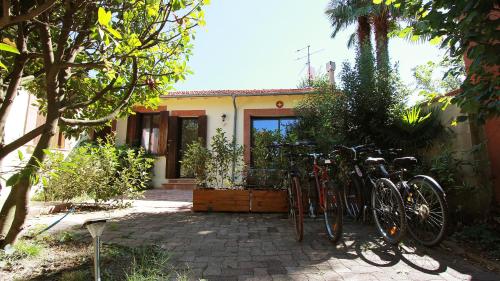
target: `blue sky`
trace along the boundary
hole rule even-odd
[[[335,39],[331,38],[331,26],[324,12],[329,1],[319,0],[254,0],[250,1],[236,0],[213,0],[206,10],[206,26],[198,29],[194,43],[193,55],[188,64],[194,73],[174,86],[178,90],[232,89],[296,88],[301,78],[306,77],[305,60],[295,60],[306,53],[297,53],[296,50],[311,44],[311,51],[321,50],[311,57],[312,65],[318,72],[325,71],[325,63],[331,60],[337,63],[337,75],[341,64],[345,60],[353,61],[354,49],[347,49],[348,36],[354,32],[354,26],[339,34]],[[430,60],[438,60],[444,52],[428,44],[413,44],[400,39],[391,39],[389,44],[391,60],[399,63],[399,70],[404,81],[408,84],[412,83],[411,69]]]

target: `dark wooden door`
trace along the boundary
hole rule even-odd
[[[176,173],[177,169],[178,155],[178,144],[179,122],[179,118],[176,116],[168,116],[168,129],[166,149],[167,152],[166,157],[166,178],[175,178],[177,177]]]

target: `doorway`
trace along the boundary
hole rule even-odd
[[[181,162],[186,151],[189,145],[194,142],[198,140],[199,135],[198,130],[199,125],[198,118],[188,117],[179,118],[179,129],[178,134],[179,140],[177,148],[179,152],[178,159],[176,167],[176,176],[179,178],[192,178],[195,176],[182,168]]]

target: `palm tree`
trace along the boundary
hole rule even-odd
[[[341,31],[353,24],[357,23],[357,41],[361,47],[370,40],[371,33],[371,29],[369,17],[369,12],[364,4],[362,0],[332,0],[327,8],[325,12],[328,16],[331,22],[333,28],[332,37],[333,38]]]
[[[332,37],[334,37],[342,30],[357,22],[357,27],[356,36],[352,35],[348,42],[348,46],[353,46],[356,38],[359,46],[365,45],[370,39],[371,33],[371,29],[370,25],[373,25],[375,36],[375,44],[377,68],[382,71],[388,71],[389,67],[388,46],[388,37],[391,26],[394,26],[397,19],[401,18],[401,12],[392,5],[376,5],[370,0],[332,0],[328,6],[325,13],[328,15],[333,28]]]

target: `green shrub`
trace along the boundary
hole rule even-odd
[[[96,143],[88,143],[74,149],[66,158],[59,152],[46,151],[47,159],[42,165],[41,172],[38,177],[42,184],[41,194],[37,197],[42,197],[46,201],[58,201],[69,202],[81,197],[89,197],[97,203],[101,203],[110,201],[123,205],[123,198],[136,198],[142,194],[142,190],[146,188],[150,181],[152,168],[154,159],[146,154],[143,149],[134,149],[123,146],[116,147],[112,139],[108,139],[104,141],[100,140]]]
[[[194,174],[199,185],[210,188],[231,188],[235,186],[237,180],[232,178],[233,160],[235,164],[235,175],[240,174],[242,169],[243,146],[232,143],[227,137],[224,131],[220,128],[218,128],[215,135],[212,137],[210,149],[205,148],[200,140],[189,145],[186,151],[181,164],[186,172],[190,174]]]

